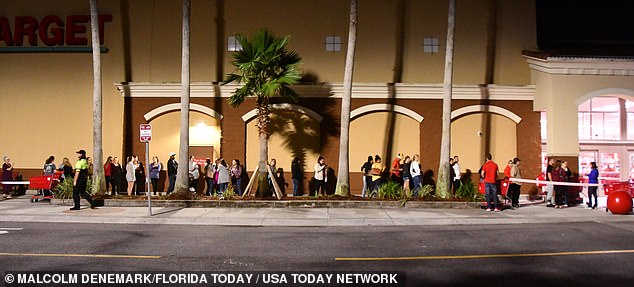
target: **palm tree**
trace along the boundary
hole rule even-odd
[[[356,0],[351,0],[350,5],[350,19],[347,52],[344,75],[344,93],[342,98],[341,117],[339,160],[337,181],[335,194],[341,196],[346,197],[350,195],[349,184],[349,137],[350,115],[351,98],[353,77],[354,58],[356,43],[357,15],[357,5]]]
[[[444,82],[443,107],[442,120],[442,126],[441,147],[439,167],[438,171],[437,194],[442,198],[448,198],[451,196],[450,185],[451,180],[448,160],[450,155],[451,113],[452,90],[453,62],[454,37],[455,25],[455,20],[456,0],[449,0],[448,25],[445,63]]]
[[[91,25],[92,50],[93,64],[93,166],[93,175],[92,190],[102,194],[105,190],[105,176],[103,168],[102,126],[102,85],[101,64],[100,57],[101,55],[99,37],[99,26],[97,4],[97,0],[90,0],[89,3],[90,7]]]
[[[257,119],[257,125],[259,132],[260,154],[258,169],[259,170],[257,196],[261,197],[270,195],[267,179],[266,166],[268,159],[268,140],[270,133],[269,129],[270,119],[269,101],[271,97],[280,96],[288,98],[296,102],[299,96],[289,86],[298,82],[301,76],[299,69],[301,58],[297,53],[287,50],[286,46],[291,36],[277,38],[266,30],[260,30],[249,39],[242,35],[235,35],[242,47],[232,55],[232,63],[235,68],[234,73],[228,74],[223,84],[234,82],[243,83],[241,87],[236,89],[233,94],[228,100],[229,104],[236,107],[243,103],[249,96],[255,97],[258,114]]]
[[[182,60],[181,83],[181,98],[180,131],[179,154],[179,163],[177,172],[177,176],[175,184],[175,192],[188,192],[188,186],[189,178],[188,174],[189,164],[189,125],[190,91],[190,35],[190,9],[191,5],[190,0],[183,0],[182,5]]]

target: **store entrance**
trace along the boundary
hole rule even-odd
[[[598,146],[582,145],[580,148],[581,150],[579,154],[579,170],[581,175],[584,175],[590,172],[590,162],[596,162],[599,169],[600,178],[611,178],[623,180],[634,180],[634,146],[623,145],[615,146]]]

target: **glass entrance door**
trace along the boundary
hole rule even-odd
[[[600,159],[598,164],[599,170],[599,174],[603,177],[620,178],[620,153],[616,152],[599,152]]]
[[[591,169],[590,163],[593,162],[598,162],[597,159],[598,155],[598,151],[581,151],[579,154],[579,171],[580,175],[585,175],[589,173]]]

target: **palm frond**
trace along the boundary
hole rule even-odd
[[[277,38],[269,30],[258,30],[250,39],[240,34],[236,35],[236,38],[241,45],[242,49],[232,54],[232,63],[235,68],[234,73],[228,74],[223,84],[234,82],[240,82],[244,83],[243,88],[237,89],[232,96],[228,100],[232,106],[238,106],[249,96],[258,97],[258,102],[262,97],[267,98],[275,96],[281,96],[288,97],[293,100],[297,100],[298,95],[288,87],[298,82],[301,77],[299,66],[301,62],[301,58],[297,53],[287,51],[286,46],[290,40],[289,36]]]
[[[231,106],[236,107],[238,106],[244,102],[247,96],[249,96],[250,92],[249,86],[246,85],[242,87],[235,90],[232,96],[228,98],[228,102]]]
[[[232,74],[227,74],[225,79],[222,83],[222,85],[225,85],[234,82],[240,83],[241,82],[243,77],[242,76],[237,74],[231,73]]]
[[[280,93],[281,96],[289,99],[293,102],[295,103],[299,101],[299,95],[292,89],[286,86],[282,86],[279,93]]]

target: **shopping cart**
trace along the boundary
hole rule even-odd
[[[507,195],[508,189],[510,185],[510,183],[508,179],[503,179],[501,180],[497,180],[498,200],[500,204],[499,208],[506,208],[506,207],[510,208],[511,204],[511,200]],[[485,189],[485,185],[483,181],[481,181],[478,186],[478,190],[480,194],[486,194]],[[485,209],[487,205],[486,202],[482,204],[483,209],[484,207]]]
[[[29,185],[31,189],[37,189],[41,191],[41,195],[33,195],[30,200],[32,202],[37,202],[40,200],[42,200],[54,198],[54,194],[52,190],[59,184],[61,175],[64,173],[60,171],[56,171],[53,175],[43,176],[37,176],[29,178]],[[46,190],[50,191],[50,195],[45,193]]]

